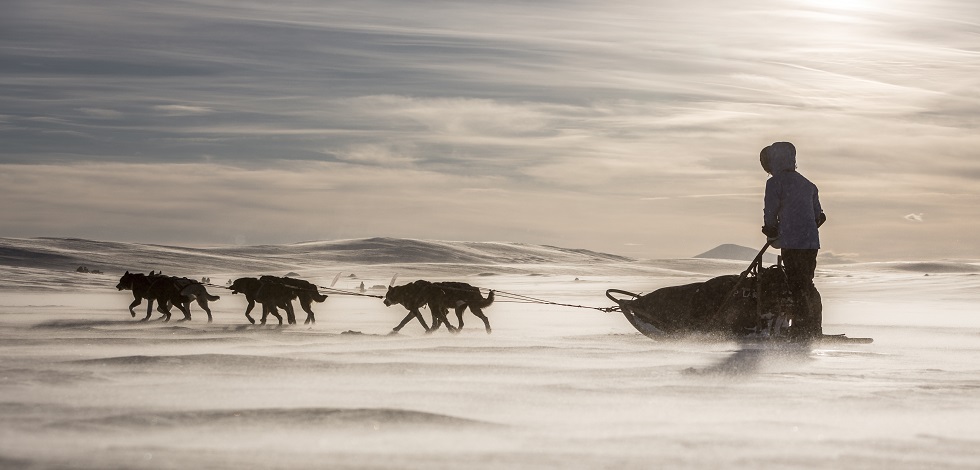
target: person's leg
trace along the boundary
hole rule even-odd
[[[793,300],[796,307],[793,321],[792,336],[815,337],[822,335],[822,316],[820,311],[811,307],[810,292],[815,289],[813,282],[816,265],[816,258],[818,250],[812,249],[782,249],[782,255],[790,290],[793,296]]]

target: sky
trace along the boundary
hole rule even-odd
[[[828,222],[821,229],[822,257],[868,261],[980,257],[980,4],[972,0],[744,0],[545,1],[247,0],[0,0],[0,237],[67,237],[191,246],[286,243],[381,236],[443,240],[519,242],[589,249],[642,258],[691,257],[726,242],[762,248],[762,197],[767,176],[758,163],[759,150],[775,141],[791,141],[797,146],[799,171],[817,185]]]

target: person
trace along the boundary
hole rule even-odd
[[[791,332],[792,337],[805,340],[822,337],[821,311],[810,307],[811,291],[816,291],[813,282],[820,242],[818,228],[827,220],[820,204],[817,186],[797,171],[796,147],[790,142],[776,142],[760,151],[760,161],[764,170],[771,175],[766,182],[764,202],[764,224],[762,230],[774,247],[780,249],[795,308]]]

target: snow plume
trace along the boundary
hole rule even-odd
[[[924,213],[911,213],[906,215],[905,214],[904,218],[909,221],[921,223],[924,222]]]

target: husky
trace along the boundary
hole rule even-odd
[[[212,313],[207,302],[220,300],[220,296],[211,295],[203,284],[198,281],[186,278],[180,278],[172,277],[171,279],[174,284],[179,290],[180,294],[184,299],[183,303],[184,309],[187,313],[187,319],[189,320],[190,303],[196,300],[197,304],[206,312],[208,319],[208,323],[212,323]]]
[[[315,323],[315,317],[310,307],[313,301],[322,302],[328,297],[316,291],[316,286],[303,280],[291,278],[283,278],[272,276],[263,276],[259,278],[248,277],[236,279],[231,286],[233,294],[241,293],[245,294],[248,305],[244,315],[253,325],[256,321],[250,314],[256,302],[261,303],[264,309],[259,323],[265,325],[267,317],[270,313],[278,319],[281,326],[282,319],[277,310],[281,308],[287,313],[287,323],[296,324],[294,309],[291,302],[295,299],[299,299],[301,306],[308,314],[305,324]]]
[[[149,289],[151,282],[147,279],[147,275],[140,273],[131,273],[127,270],[120,279],[116,287],[118,291],[127,290],[133,291],[134,300],[129,306],[129,311],[134,319],[136,316],[135,307],[139,306],[145,298],[148,302],[147,311],[147,315],[143,322],[152,315],[153,303],[157,299],[149,294]],[[158,312],[165,313],[163,305],[158,304]],[[149,276],[156,276],[152,270]]]
[[[468,307],[474,315],[483,320],[487,334],[492,331],[488,320],[482,310],[492,304],[494,300],[494,292],[491,290],[487,298],[482,297],[479,288],[462,282],[431,282],[423,280],[419,280],[405,285],[389,287],[384,300],[386,306],[400,304],[409,310],[408,314],[392,331],[396,333],[409,322],[413,319],[418,319],[427,333],[435,331],[443,324],[452,332],[458,332],[463,326],[463,314]],[[427,304],[432,315],[432,328],[427,325],[419,309]],[[447,316],[449,308],[454,309],[459,322],[459,326],[454,326],[448,321]]]
[[[292,290],[299,302],[302,309],[308,314],[304,324],[315,324],[315,315],[311,308],[313,302],[322,303],[327,299],[327,295],[319,293],[316,285],[304,280],[290,277],[262,276],[259,281],[268,282],[277,282]],[[290,317],[290,323],[296,323],[295,317]],[[286,315],[290,315],[289,310]]]
[[[454,308],[458,322],[457,331],[462,330],[464,324],[463,319],[463,314],[468,307],[472,313],[483,321],[487,335],[491,333],[491,327],[488,319],[482,309],[491,305],[494,301],[494,291],[490,290],[487,298],[483,298],[479,288],[463,282],[437,282],[432,284],[442,290],[442,295],[437,296],[438,302],[436,308],[440,309],[441,315],[433,315],[433,330],[439,329],[441,319],[445,319],[449,308]],[[429,303],[430,310],[434,307],[432,303]]]
[[[185,304],[186,299],[182,296],[181,291],[172,278],[151,271],[149,275],[126,271],[116,286],[118,290],[132,290],[135,298],[129,308],[132,316],[135,317],[134,307],[138,306],[144,298],[148,300],[147,315],[140,321],[148,321],[152,313],[153,301],[157,302],[157,310],[164,315],[160,318],[167,322],[171,319],[170,306],[176,306],[185,315],[181,321],[191,320],[191,316],[189,310]]]
[[[441,320],[451,332],[458,330],[449,323],[445,316],[444,309],[438,306],[448,302],[440,299],[444,295],[443,291],[430,282],[422,280],[418,280],[401,286],[389,286],[383,301],[386,306],[399,304],[410,311],[399,324],[393,328],[391,334],[395,334],[414,318],[419,321],[428,334],[435,329],[430,329],[420,311],[423,306],[429,305],[434,325]]]
[[[287,313],[287,317],[292,316],[291,293],[283,288],[277,283],[266,283],[254,277],[237,278],[230,286],[233,294],[243,293],[248,303],[245,313],[246,317],[251,324],[256,324],[255,320],[250,314],[257,301],[262,305],[262,316],[259,324],[264,325],[270,313],[277,318],[280,325],[282,325],[282,318],[277,309],[282,307]]]

